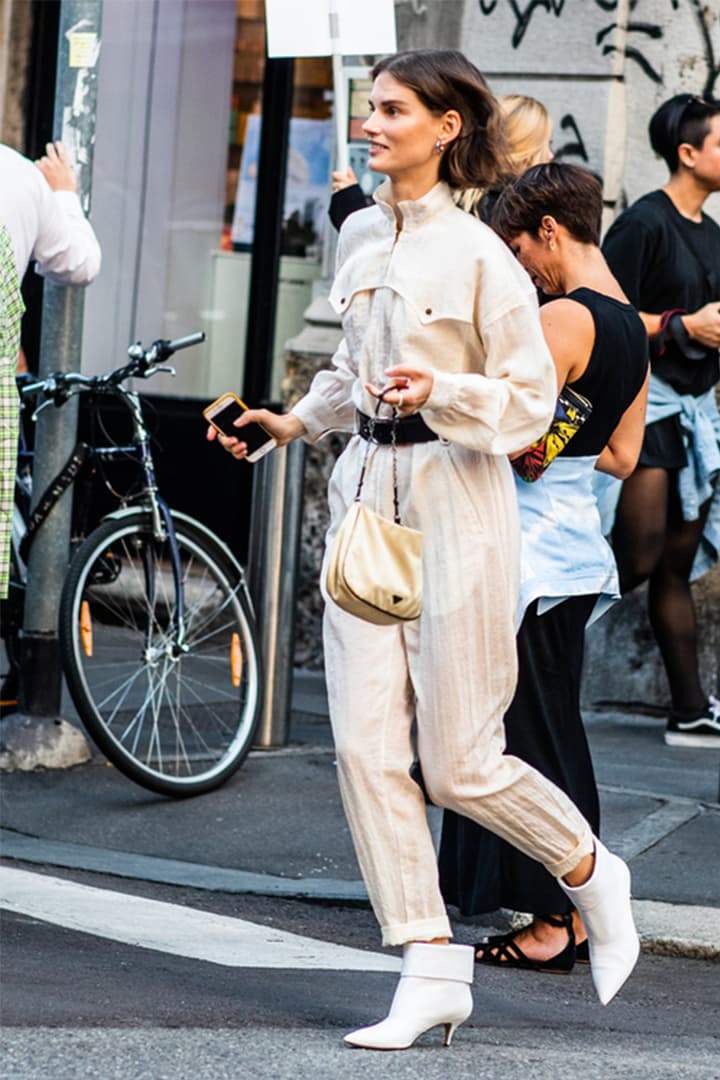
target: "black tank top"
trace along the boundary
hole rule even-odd
[[[584,305],[590,312],[595,326],[595,341],[586,369],[580,377],[567,385],[590,400],[593,407],[592,413],[563,451],[564,457],[575,457],[597,455],[603,450],[626,409],[633,401],[643,384],[649,361],[648,339],[644,325],[634,307],[588,288],[582,287],[567,294],[567,298]]]

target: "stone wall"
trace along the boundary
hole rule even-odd
[[[654,158],[647,141],[647,121],[661,100],[681,91],[720,93],[720,6],[695,0],[425,0],[396,0],[399,48],[460,47],[480,67],[497,93],[524,92],[543,100],[553,114],[555,156],[587,166],[603,176],[607,224],[629,202],[664,182],[665,167]],[[589,631],[583,696],[587,705],[630,703],[659,708],[667,702],[667,685],[662,663],[645,614],[645,590],[636,591]],[[343,440],[325,440],[309,451],[296,662],[316,668],[321,665],[320,617],[321,603],[316,585],[326,522],[325,484]],[[290,343],[288,392],[301,393],[314,371],[330,362],[321,340],[333,347],[341,335],[328,307],[320,303],[307,334]],[[708,690],[717,690],[720,647],[720,566],[694,587],[699,619],[701,672]],[[708,202],[708,208],[720,221],[720,195]]]
[[[497,93],[525,92],[542,100],[553,114],[555,156],[586,165],[604,177],[608,216],[664,180],[664,166],[654,158],[647,141],[647,123],[653,111],[663,99],[682,91],[720,95],[720,5],[697,0],[453,0],[396,0],[399,48],[459,47],[477,64]],[[711,211],[720,218],[720,196],[710,201]]]

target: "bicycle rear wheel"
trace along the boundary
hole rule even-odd
[[[60,605],[60,644],[66,678],[74,702],[91,738],[121,772],[152,791],[178,797],[201,794],[219,786],[239,767],[251,747],[260,714],[260,665],[253,618],[241,573],[226,551],[200,526],[174,516],[185,612],[185,638],[178,639],[178,596],[169,541],[158,541],[153,535],[149,513],[139,512],[103,522],[82,544],[71,561]]]

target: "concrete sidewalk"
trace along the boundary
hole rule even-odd
[[[127,780],[97,754],[89,764],[66,770],[2,775],[2,855],[12,859],[204,889],[347,903],[367,902],[338,795],[323,679],[298,671],[295,680],[289,747],[278,751],[254,751],[237,774],[220,790],[195,799],[176,801],[155,796]],[[599,711],[585,715],[601,793],[604,840],[631,862],[638,925],[646,950],[720,959],[720,805],[717,800],[720,752],[667,748],[662,741],[662,720]],[[473,940],[478,928],[506,927],[506,912],[470,920],[456,919],[459,939]],[[440,827],[440,812],[431,808],[428,814],[435,833]]]

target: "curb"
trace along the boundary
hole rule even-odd
[[[368,899],[364,884],[358,881],[322,878],[290,878],[88,846],[69,842],[46,840],[0,828],[0,856],[25,862],[99,873],[125,878],[213,891],[303,900],[331,901],[368,904]]]
[[[45,840],[0,828],[0,855],[5,858],[31,863],[195,889],[307,901],[367,905],[369,899],[362,881],[322,878],[289,878],[100,848],[60,841]],[[633,900],[633,906],[643,953],[712,961],[720,961],[720,909],[647,900]]]

